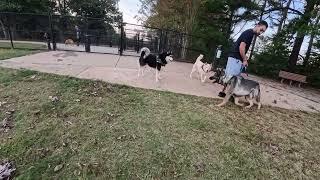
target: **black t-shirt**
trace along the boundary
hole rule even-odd
[[[245,31],[244,31],[237,40],[234,44],[232,49],[231,50],[230,54],[229,52],[229,57],[232,57],[240,60],[243,61],[242,57],[241,57],[239,48],[242,41],[246,43],[245,54],[248,51],[252,41],[255,34],[253,30],[254,29],[249,29]]]

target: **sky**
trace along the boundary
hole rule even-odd
[[[141,24],[141,22],[138,22],[134,17],[139,14],[138,13],[141,4],[140,4],[139,0],[120,0],[119,4],[119,8],[121,12],[123,12],[124,23],[125,22],[135,24]],[[248,23],[241,23],[236,27],[235,27],[233,36],[232,37],[236,38],[240,36],[241,32],[249,28],[251,28],[254,26],[254,22],[250,22]],[[303,5],[298,2],[299,1],[293,1],[296,3],[292,4],[292,8],[297,8],[301,9]],[[265,35],[268,36],[269,36],[276,32],[276,29],[269,28]]]
[[[139,14],[138,13],[141,4],[140,4],[139,0],[120,0],[118,5],[121,12],[123,12],[124,23],[125,22],[135,24],[141,24],[141,22],[138,22],[134,17]],[[233,35],[232,34],[233,39],[237,39],[244,30],[251,28],[254,26],[254,22],[251,22],[247,23],[241,23],[236,27],[235,27]],[[303,4],[299,3],[299,1],[296,1],[294,0],[292,6],[292,8],[298,8],[300,11],[303,7]],[[276,32],[276,29],[271,28],[270,27],[264,35],[265,36],[270,36]],[[307,37],[302,47],[301,53],[303,54],[306,50],[307,47],[308,37]],[[291,17],[289,16],[289,18],[293,18]]]
[[[120,11],[124,13],[123,14],[124,22],[135,24],[141,24],[133,17],[137,15],[140,8],[140,4],[139,0],[120,0],[119,5],[118,3]]]

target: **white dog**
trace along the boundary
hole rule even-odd
[[[206,81],[207,77],[207,73],[209,73],[212,69],[212,65],[210,64],[204,63],[200,60],[202,60],[204,56],[201,53],[200,55],[197,59],[194,65],[193,66],[192,70],[190,74],[190,78],[192,79],[192,77],[193,73],[198,72],[200,75],[201,82],[204,83]]]

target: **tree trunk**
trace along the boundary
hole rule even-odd
[[[257,40],[257,36],[255,35],[251,46],[251,50],[249,58],[249,61],[252,59],[254,52],[255,45]],[[263,5],[259,20],[260,21],[262,21],[265,10],[267,4],[267,0],[265,0]]]
[[[307,66],[309,62],[310,57],[312,48],[315,35],[316,34],[312,33],[310,39],[308,46],[308,47],[305,58],[303,64],[303,66]]]
[[[293,71],[297,63],[298,58],[306,33],[307,32],[299,31],[295,40],[293,48],[289,58],[289,68],[292,72]],[[307,26],[309,23],[312,17],[312,12],[314,11],[315,5],[318,3],[315,1],[307,1],[307,5],[305,7],[305,14],[302,15],[300,21],[301,22],[301,26]]]
[[[190,43],[189,37],[188,35],[192,33],[193,29],[193,28],[195,21],[196,14],[200,6],[200,1],[198,0],[190,0],[188,1],[187,2],[187,13],[185,23],[185,32],[187,33],[186,36],[182,38],[183,42],[182,43],[182,47],[181,58],[184,59],[186,58],[187,52],[187,48]]]
[[[181,59],[185,59],[186,57],[187,52],[188,40],[188,36],[186,36],[182,38],[182,48],[181,55]]]
[[[285,9],[283,13],[283,15],[280,21],[279,27],[278,28],[276,36],[277,35],[281,32],[281,31],[283,27],[283,25],[284,25],[287,18],[288,12],[288,10],[292,2],[292,0],[289,0]]]
[[[306,56],[304,60],[303,65],[306,66],[308,65],[311,54],[312,49],[315,36],[316,36],[315,32],[315,28],[313,28],[313,30],[311,34],[310,39],[308,46],[307,53],[306,51]],[[317,14],[316,22],[314,23],[314,27],[318,26],[320,21],[320,13]]]
[[[3,21],[0,19],[0,26],[1,28],[5,39],[8,39],[8,34],[5,28]]]
[[[304,40],[305,34],[304,34],[300,32],[299,32],[295,40],[293,48],[291,54],[289,58],[289,68],[290,70],[294,70],[295,66],[296,66],[299,55],[301,48],[302,45]]]
[[[230,12],[230,16],[228,22],[227,31],[227,35],[228,39],[230,39],[232,34],[233,20],[234,15],[236,11],[237,10],[231,7]]]

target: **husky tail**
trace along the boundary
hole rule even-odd
[[[258,90],[257,94],[256,99],[258,105],[258,109],[262,108],[261,107],[261,93],[260,86],[256,87],[258,88],[257,92]]]
[[[150,50],[147,48],[145,47],[141,49],[141,52],[139,60],[140,65],[145,65],[145,58],[150,55]]]
[[[200,54],[196,61],[197,62],[202,60],[204,56],[203,54]]]

